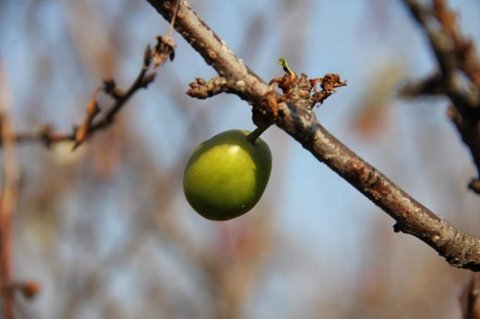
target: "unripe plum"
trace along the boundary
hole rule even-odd
[[[269,146],[258,137],[253,142],[246,138],[250,132],[241,130],[230,130],[221,133],[198,145],[189,159],[184,172],[183,185],[186,198],[189,203],[199,214],[208,219],[220,221],[235,218],[249,211],[260,199],[267,185],[270,175],[272,163],[272,158]]]

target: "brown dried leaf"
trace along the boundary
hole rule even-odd
[[[85,120],[80,127],[76,130],[75,135],[75,142],[72,148],[72,151],[79,147],[83,142],[87,139],[89,131],[93,121],[96,116],[100,111],[98,104],[94,96],[88,103],[86,108],[87,112],[87,116]]]

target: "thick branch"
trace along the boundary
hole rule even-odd
[[[395,229],[415,236],[430,245],[452,265],[456,267],[471,269],[476,271],[480,270],[480,240],[455,229],[443,219],[424,207],[377,170],[346,147],[319,124],[313,112],[300,101],[296,103],[278,103],[273,111],[272,104],[264,102],[272,92],[269,86],[242,63],[224,43],[192,10],[185,0],[181,2],[175,26],[176,30],[186,39],[221,76],[234,81],[237,85],[236,91],[232,87],[232,91],[251,104],[263,114],[297,140],[319,160],[327,165],[397,221]],[[172,18],[176,0],[147,0],[168,22]]]

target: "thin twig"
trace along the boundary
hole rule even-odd
[[[142,88],[146,88],[155,78],[155,73],[146,74],[152,61],[152,53],[150,47],[147,47],[145,51],[142,66],[139,73],[134,81],[127,90],[124,92],[116,87],[115,82],[111,79],[105,81],[104,86],[104,91],[109,94],[114,98],[114,102],[101,118],[96,115],[101,116],[99,108],[94,98],[88,103],[87,110],[87,116],[82,126],[75,132],[75,141],[74,148],[87,139],[87,137],[98,131],[107,127],[113,123],[115,117],[124,106],[130,97],[138,90]],[[76,134],[79,131],[84,134]]]
[[[397,221],[394,229],[417,237],[432,247],[453,266],[480,271],[480,240],[458,230],[415,200],[376,169],[345,146],[320,125],[310,108],[311,102],[300,99],[282,102],[280,93],[272,92],[269,86],[246,66],[206,24],[202,21],[185,0],[181,0],[175,28],[219,74],[233,84],[229,91],[234,93],[252,105],[254,110],[268,118],[298,141],[320,161],[327,165]],[[169,22],[173,15],[173,0],[146,0]],[[266,103],[267,99],[274,103]]]
[[[91,99],[88,101],[86,109],[86,116],[82,123],[78,128],[74,128],[72,132],[56,132],[51,126],[46,125],[35,131],[29,132],[18,132],[10,134],[10,139],[17,144],[22,143],[36,143],[40,142],[48,147],[53,143],[69,141],[74,142],[73,149],[76,149],[95,133],[108,127],[113,123],[116,116],[122,110],[126,103],[139,89],[146,88],[155,78],[155,72],[149,72],[153,60],[155,69],[162,65],[165,61],[173,59],[174,55],[175,43],[172,37],[164,36],[159,36],[157,44],[152,52],[151,48],[147,47],[145,51],[141,68],[136,78],[127,90],[123,90],[118,87],[113,79],[108,79],[104,80],[103,87],[96,90]],[[96,97],[102,91],[113,99],[112,105],[106,108],[101,107],[97,104]],[[4,146],[5,142],[3,138],[0,141],[0,146]]]

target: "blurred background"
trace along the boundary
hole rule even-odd
[[[459,298],[472,273],[452,268],[427,245],[408,235],[393,233],[391,219],[278,128],[270,128],[263,137],[271,146],[274,162],[271,180],[260,203],[248,214],[226,223],[204,220],[189,207],[183,195],[181,180],[184,166],[193,146],[221,131],[235,128],[252,129],[250,107],[235,96],[222,95],[203,101],[191,99],[184,93],[195,77],[209,78],[216,75],[178,34],[174,35],[178,46],[174,63],[166,63],[158,72],[155,83],[133,96],[110,129],[100,132],[72,154],[69,145],[57,144],[49,150],[40,144],[24,144],[16,146],[21,172],[21,189],[18,206],[13,217],[13,278],[38,282],[40,290],[35,299],[15,298],[17,318],[461,318]],[[282,74],[276,58],[285,56],[294,70],[316,78],[330,72],[339,74],[349,82],[315,111],[321,123],[337,137],[416,198],[460,229],[480,237],[478,197],[465,188],[475,171],[467,151],[446,114],[447,100],[402,101],[394,94],[403,82],[430,74],[436,67],[426,40],[400,0],[333,1],[291,0],[242,1],[190,0],[192,6],[220,37],[265,81]],[[167,33],[168,25],[146,1],[4,0],[0,2],[0,65],[8,84],[14,131],[33,131],[48,123],[58,130],[66,133],[83,120],[87,102],[104,77],[114,77],[120,87],[128,87],[140,68],[146,44],[155,44],[155,36]],[[480,38],[480,3],[472,1],[449,1],[459,15],[462,30],[478,42]],[[109,105],[107,97],[99,105]]]

